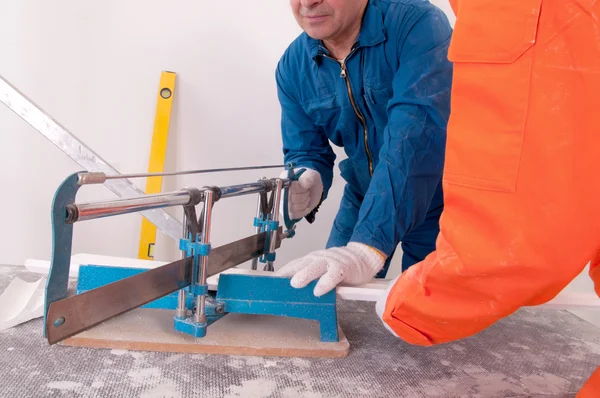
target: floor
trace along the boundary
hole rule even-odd
[[[314,359],[204,355],[191,355],[78,348],[58,345],[49,346],[42,336],[41,318],[0,332],[0,396],[5,397],[231,397],[539,397],[574,397],[579,388],[600,363],[600,329],[570,312],[546,309],[524,309],[473,337],[457,342],[431,348],[422,348],[408,345],[390,335],[381,324],[374,313],[372,303],[339,302],[340,323],[352,345],[350,355],[342,359]],[[15,276],[30,282],[36,280],[40,275],[29,274],[23,267],[0,266],[0,293]]]
[[[564,291],[579,292],[594,292],[594,286],[592,281],[588,274],[589,272],[589,265],[585,270],[566,287]],[[570,312],[576,315],[590,323],[600,328],[600,307],[594,307],[596,308],[571,309]]]

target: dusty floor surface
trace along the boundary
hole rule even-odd
[[[42,335],[41,318],[0,332],[0,397],[250,397],[542,397],[574,397],[576,392],[600,363],[600,329],[566,311],[535,309],[523,310],[469,339],[432,348],[413,347],[396,339],[379,323],[371,303],[341,302],[339,308],[341,325],[351,344],[350,356],[340,359],[261,358],[257,357],[193,355],[90,349],[48,345]],[[15,276],[27,281],[37,280],[40,276],[28,273],[23,267],[0,266],[0,293]]]

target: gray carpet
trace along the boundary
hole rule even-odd
[[[370,303],[340,302],[340,323],[351,344],[351,355],[342,359],[262,358],[258,357],[194,355],[91,349],[48,345],[42,336],[41,318],[0,332],[0,396],[9,397],[312,397],[573,397],[600,362],[600,329],[565,311],[536,309],[525,309],[471,338],[458,342],[430,348],[410,346],[394,338],[379,322]],[[0,293],[15,276],[27,281],[34,281],[41,276],[28,273],[23,267],[0,266]]]

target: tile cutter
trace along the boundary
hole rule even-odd
[[[189,334],[198,338],[206,337],[208,326],[229,313],[238,313],[295,317],[319,321],[321,342],[339,342],[335,291],[317,298],[312,292],[316,281],[301,289],[291,288],[289,279],[261,274],[251,275],[221,274],[215,291],[209,291],[206,278],[251,260],[255,270],[257,261],[265,263],[264,270],[273,271],[273,263],[283,240],[294,237],[297,220],[290,219],[287,209],[287,198],[290,184],[300,176],[305,169],[295,170],[293,164],[161,173],[107,175],[99,172],[80,172],[69,175],[57,189],[52,206],[53,248],[45,295],[44,318],[44,335],[50,344],[54,344],[135,308],[148,306],[173,310],[173,332]],[[74,224],[84,221],[173,206],[183,206],[184,218],[180,243],[182,259],[151,269],[134,269],[123,267],[82,266],[79,273],[78,292],[71,296],[67,295],[68,280]],[[154,175],[175,175],[275,167],[285,167],[287,178],[263,178],[254,182],[222,187],[185,188],[178,191],[105,201],[82,203],[75,202],[77,192],[83,185],[104,183],[107,179],[146,177]],[[251,194],[258,194],[257,212],[254,218],[255,234],[212,249],[210,234],[213,221],[213,208],[219,201]],[[283,207],[283,224],[279,221],[280,203]],[[195,210],[200,207],[199,216]]]

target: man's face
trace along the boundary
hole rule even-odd
[[[301,28],[311,37],[318,40],[342,40],[344,35],[355,26],[362,16],[362,12],[367,0],[290,0],[290,4],[295,17]]]

